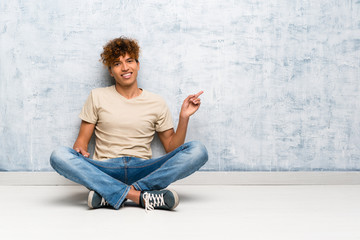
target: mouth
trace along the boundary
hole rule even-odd
[[[131,77],[132,73],[130,72],[131,73],[126,73],[121,75],[122,77],[127,79]]]

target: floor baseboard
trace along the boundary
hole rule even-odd
[[[355,185],[360,184],[360,171],[344,172],[215,172],[199,171],[192,175],[173,184],[186,185]],[[64,178],[55,172],[0,172],[0,186],[28,186],[38,186],[77,185],[77,184]]]

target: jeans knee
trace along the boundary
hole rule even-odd
[[[67,155],[71,152],[71,150],[70,148],[61,146],[62,147],[57,147],[52,153],[50,157],[50,164],[53,168],[53,169],[57,170],[58,167],[62,165],[66,164],[68,157]]]
[[[204,144],[199,141],[193,141],[189,143],[190,145],[191,151],[194,155],[194,157],[197,161],[200,166],[203,166],[208,160],[208,153],[207,149]]]

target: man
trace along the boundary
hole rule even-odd
[[[199,142],[195,141],[184,144],[189,119],[199,108],[201,103],[199,97],[203,91],[187,97],[184,101],[181,108],[177,130],[174,131],[171,114],[164,100],[159,96],[138,87],[137,74],[140,68],[139,57],[139,46],[135,40],[123,37],[109,41],[104,47],[104,51],[101,55],[102,61],[115,81],[115,85],[92,90],[79,116],[82,120],[78,136],[74,144],[73,149],[65,147],[59,147],[52,154],[50,158],[51,165],[58,173],[71,180],[87,187],[90,191],[88,197],[88,207],[95,208],[110,206],[118,210],[128,198],[147,210],[158,209],[172,210],[179,204],[179,198],[176,192],[165,188],[173,182],[188,176],[196,171],[207,162],[208,156],[206,148]],[[156,131],[167,155],[152,160],[150,144],[153,138]],[[89,159],[88,144],[95,129],[95,150],[93,159]]]

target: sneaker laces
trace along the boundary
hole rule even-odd
[[[109,203],[103,198],[102,197],[100,204],[100,206],[109,206]]]
[[[145,206],[145,211],[148,212],[149,212],[155,209],[155,207],[157,207],[164,206],[165,204],[163,193],[159,194],[157,194],[145,192],[144,194],[143,192],[143,198]]]

